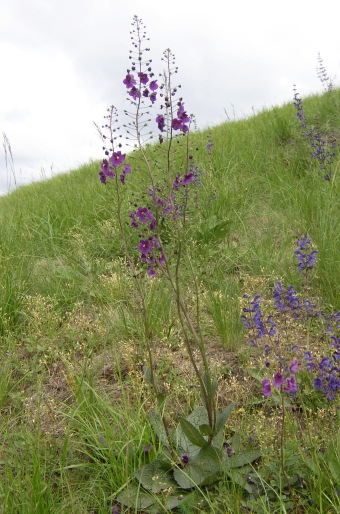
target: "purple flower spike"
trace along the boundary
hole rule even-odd
[[[273,383],[275,385],[273,386],[278,388],[282,386],[284,382],[284,377],[282,373],[281,372],[277,372],[274,376]]]
[[[270,397],[272,393],[271,389],[271,385],[270,380],[266,378],[262,382],[262,394],[266,397]]]

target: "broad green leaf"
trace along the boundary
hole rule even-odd
[[[136,470],[134,474],[135,476],[143,487],[155,493],[159,493],[161,490],[166,489],[172,487],[176,485],[172,477],[172,469],[171,465],[167,462],[155,459],[156,460],[145,465]]]
[[[328,461],[328,465],[332,475],[332,477],[334,480],[337,486],[339,486],[340,484],[340,464],[338,460],[334,458]]]
[[[165,429],[163,423],[160,413],[154,409],[152,409],[149,413],[149,417],[151,425],[154,431],[158,438],[165,446],[169,446],[169,443]]]
[[[244,466],[256,460],[261,456],[261,452],[258,450],[248,450],[250,451],[237,452],[230,457],[225,456],[223,460],[223,469],[227,472],[232,468],[236,468]]]
[[[178,447],[181,452],[187,454],[191,458],[195,456],[199,451],[199,447],[191,442],[185,434],[180,424],[178,425],[177,432],[177,443]],[[193,426],[199,430],[199,426],[204,424],[208,424],[208,418],[206,410],[204,406],[199,406],[185,419],[190,422]]]
[[[118,502],[127,507],[140,510],[147,510],[150,506],[154,504],[154,499],[149,494],[142,491],[139,487],[129,484],[125,489],[118,494],[117,498]]]
[[[185,418],[181,418],[179,419],[180,425],[185,435],[192,444],[196,446],[201,447],[205,446],[207,443],[206,439],[205,439],[197,428],[187,420]]]
[[[203,485],[209,485],[215,482],[218,478],[218,476],[221,472],[221,465],[222,455],[220,451],[210,446],[206,446],[201,448],[198,454],[192,459],[190,459],[183,469],[178,468],[174,470],[174,478],[180,487],[184,489],[188,489]]]
[[[223,411],[217,413],[216,420],[216,433],[218,433],[222,430],[223,430],[230,416],[231,412],[234,407],[234,403],[230,403]]]
[[[212,434],[212,430],[209,424],[203,424],[199,426],[199,430],[202,435],[205,436],[211,436]]]

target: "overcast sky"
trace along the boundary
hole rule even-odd
[[[302,96],[323,91],[316,72],[319,52],[330,75],[339,86],[340,47],[339,12],[335,12],[337,4],[336,0],[284,0],[208,0],[173,0],[169,2],[144,0],[0,0],[0,44],[1,66],[0,95],[0,139],[5,132],[11,144],[17,182],[22,183],[68,170],[92,159],[102,159],[101,143],[92,122],[101,123],[107,107],[112,104],[123,108],[125,88],[122,82],[129,64],[131,22],[135,14],[141,17],[147,28],[155,72],[162,71],[160,59],[164,49],[171,48],[176,56],[186,109],[195,114],[198,126],[202,128],[224,122],[228,118],[239,118],[292,100],[294,83]],[[2,144],[0,150],[0,194],[14,186],[12,175],[6,172]]]

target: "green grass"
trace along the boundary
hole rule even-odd
[[[98,180],[99,163],[95,162],[50,180],[22,187],[0,200],[0,307],[1,311],[0,442],[0,511],[6,513],[109,513],[116,496],[146,458],[142,448],[151,442],[154,456],[160,451],[145,414],[154,402],[138,365],[145,360],[138,304],[134,294],[134,278],[127,272],[112,195]],[[191,230],[192,256],[202,297],[202,318],[209,356],[222,378],[221,394],[236,402],[230,428],[231,433],[239,432],[244,439],[252,435],[264,451],[262,468],[256,470],[265,486],[267,496],[245,506],[240,488],[226,480],[205,491],[201,512],[223,513],[268,512],[290,512],[291,506],[280,484],[276,450],[277,430],[274,411],[262,402],[260,387],[252,376],[252,361],[239,318],[244,294],[266,293],[278,277],[300,290],[302,286],[293,253],[297,238],[309,232],[319,252],[317,270],[313,278],[313,296],[321,299],[326,309],[340,310],[340,190],[339,159],[332,184],[325,182],[300,134],[292,103],[237,122],[226,123],[192,135],[192,152],[201,169],[202,186],[200,191],[198,223]],[[330,454],[339,456],[338,400],[331,405],[321,401],[309,411],[310,436],[303,451],[294,413],[289,413],[286,462],[293,475],[305,477],[300,496],[302,512],[323,513],[339,512],[340,500],[335,490],[340,489],[339,468]],[[181,413],[188,413],[200,400],[182,345],[175,304],[169,289],[157,279],[144,282],[159,374],[170,397],[169,412],[175,419]],[[311,121],[316,114],[326,135],[340,135],[340,90],[305,99],[305,111]],[[137,172],[128,177],[136,194],[147,183],[138,151],[130,160]],[[209,133],[214,143],[211,161],[206,153],[205,147]],[[194,498],[181,507],[181,512],[196,512]],[[127,212],[136,199],[126,194],[123,201]],[[178,149],[178,166],[184,157]]]

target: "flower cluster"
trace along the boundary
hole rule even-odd
[[[301,240],[297,240],[298,248],[293,252],[297,256],[298,264],[298,268],[299,272],[303,272],[305,270],[309,270],[313,268],[316,263],[318,250],[311,250],[312,243],[311,239],[309,235],[306,236],[308,237],[302,236]]]
[[[329,181],[333,174],[332,167],[333,161],[336,156],[335,150],[337,146],[335,139],[332,139],[330,146],[329,146],[324,138],[319,126],[317,125],[309,129],[308,126],[307,119],[304,112],[303,102],[295,88],[294,99],[293,103],[297,112],[297,116],[304,137],[309,144],[312,150],[311,157],[319,162],[321,171],[324,172],[324,180]]]
[[[248,315],[244,314],[241,316],[241,320],[246,329],[250,330],[254,335],[254,336],[250,341],[251,346],[257,346],[256,340],[261,338],[266,334],[271,337],[276,334],[276,325],[273,319],[273,316],[268,316],[265,320],[261,308],[261,295],[257,294],[251,302],[248,303],[248,307],[244,307],[243,310],[244,313],[248,313]],[[249,295],[244,295],[244,298],[249,298]]]
[[[298,361],[294,359],[287,370],[289,375],[285,375],[282,371],[276,373],[273,378],[273,386],[280,389],[284,392],[289,393],[296,393],[298,389],[296,381],[295,376],[299,368]],[[270,379],[266,378],[262,382],[262,392],[265,397],[268,397],[272,395],[272,385]]]
[[[329,341],[330,355],[323,356],[318,359],[312,355],[310,350],[306,351],[304,356],[305,366],[306,370],[316,374],[314,385],[315,390],[320,390],[329,400],[333,400],[337,392],[340,392],[340,343],[339,339],[340,319],[340,311],[328,317],[323,315],[324,320],[326,324],[325,334],[328,338]]]
[[[134,75],[129,70],[123,82],[129,92],[129,96],[131,96],[135,101],[142,97],[149,99],[153,105],[156,100],[157,96],[156,92],[158,88],[157,80],[150,80],[151,77],[146,73],[140,71],[137,75],[139,81],[137,82]]]
[[[126,155],[121,153],[121,151],[117,151],[112,153],[111,157],[108,159],[103,159],[101,166],[101,170],[99,173],[100,180],[104,185],[107,183],[107,179],[114,179],[116,175],[117,168],[122,165],[125,159]],[[131,165],[126,163],[120,176],[120,180],[123,185],[125,184],[125,178],[127,174],[131,173]]]

